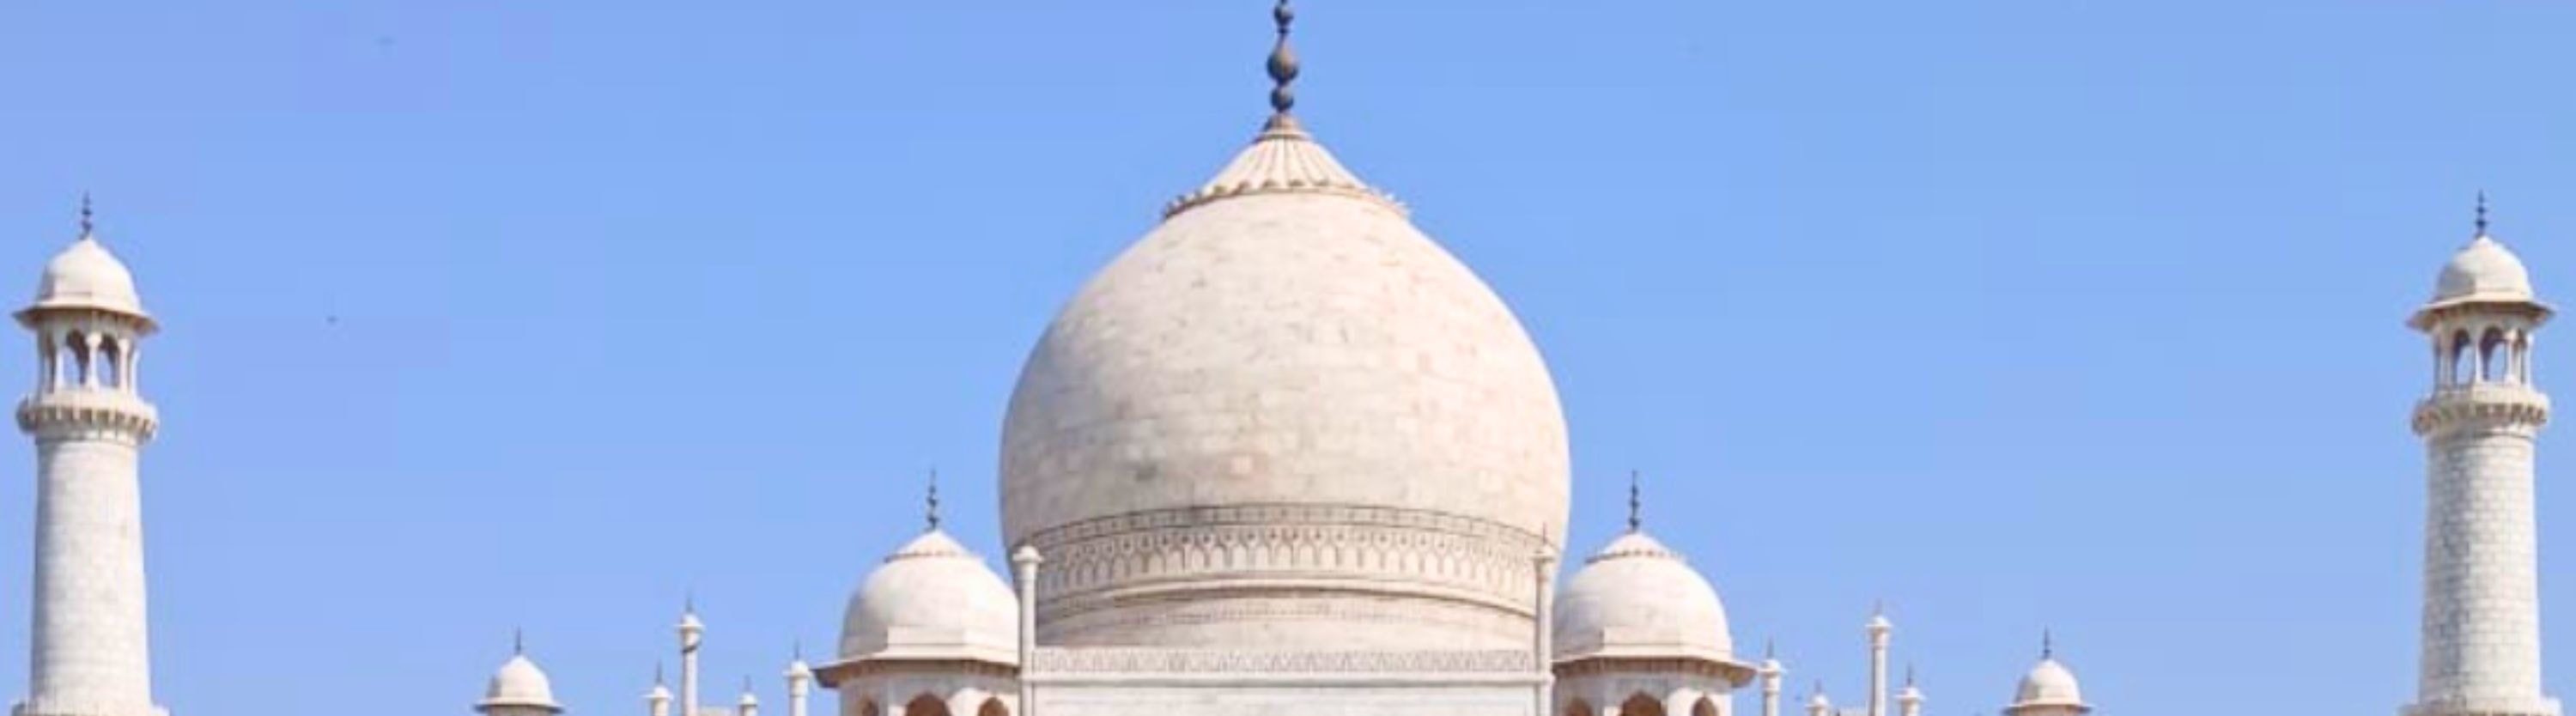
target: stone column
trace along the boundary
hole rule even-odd
[[[1036,582],[1038,569],[1044,560],[1033,546],[1023,545],[1011,555],[1018,598],[1019,633],[1018,638],[1019,676],[1018,680],[1020,716],[1034,716],[1037,710],[1032,675],[1036,670]]]

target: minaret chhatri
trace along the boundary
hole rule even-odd
[[[2553,309],[2538,300],[2523,263],[2488,234],[2484,194],[2480,194],[2475,235],[2443,268],[2433,298],[2410,318],[2407,325],[2429,336],[2435,372],[2432,391],[2415,408],[2411,425],[2427,446],[2427,503],[2418,698],[2405,712],[2413,716],[2557,716],[2561,706],[2542,692],[2534,500],[2534,444],[2549,415],[2549,399],[2534,387],[2530,361],[2534,334],[2550,317]]]
[[[38,462],[31,668],[26,697],[12,711],[17,716],[150,716],[164,711],[153,703],[146,620],[146,595],[138,460],[141,449],[157,431],[157,410],[139,394],[135,377],[140,340],[156,331],[155,321],[143,310],[130,273],[95,237],[87,197],[83,197],[79,237],[47,264],[34,302],[14,315],[36,338],[38,373],[31,393],[18,404],[18,426],[33,438]]]

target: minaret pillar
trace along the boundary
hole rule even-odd
[[[1537,683],[1534,689],[1534,716],[1549,716],[1554,710],[1554,659],[1552,639],[1554,608],[1553,578],[1558,560],[1556,551],[1543,536],[1540,545],[1532,556],[1533,574],[1532,580],[1534,611],[1532,643],[1533,667],[1536,672]]]
[[[2522,262],[2487,234],[2482,200],[2476,237],[2446,265],[2434,298],[2409,320],[2409,326],[2425,333],[2447,368],[2413,412],[2412,428],[2426,443],[2427,502],[2418,697],[2406,712],[2415,716],[2558,716],[2560,704],[2545,694],[2542,681],[2534,481],[2535,440],[2549,417],[2550,400],[2529,381],[2531,334],[2550,318],[2552,309],[2537,299]]]
[[[37,339],[41,377],[16,408],[17,424],[35,442],[36,470],[32,637],[26,697],[12,709],[19,716],[151,716],[163,710],[152,701],[139,467],[140,452],[157,431],[157,409],[131,389],[132,371],[102,363],[101,354],[125,354],[157,328],[133,291],[131,274],[92,235],[85,199],[81,236],[48,265],[35,303],[14,315]]]

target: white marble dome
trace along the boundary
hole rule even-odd
[[[1028,358],[1004,420],[1001,487],[1005,539],[1037,546],[1060,579],[1040,579],[1041,636],[1054,644],[1222,643],[1237,639],[1350,646],[1479,635],[1465,644],[1524,642],[1531,616],[1528,557],[1546,534],[1564,534],[1569,484],[1566,428],[1553,383],[1538,351],[1509,308],[1475,274],[1411,223],[1402,207],[1363,184],[1291,120],[1275,124],[1207,185],[1175,202],[1165,220],[1091,279],[1051,323]],[[1265,590],[1273,597],[1216,606],[1213,601]],[[1253,626],[1285,619],[1306,620],[1308,628]],[[1456,561],[1460,568],[1437,571],[1432,560]],[[1111,564],[1113,554],[1133,554],[1133,564]]]
[[[2078,712],[2089,711],[2089,707],[2083,701],[2079,684],[2072,672],[2054,658],[2044,658],[2022,677],[2017,686],[2015,700],[2009,710],[2016,712],[2033,709],[2066,709]]]
[[[125,265],[98,241],[85,234],[50,260],[43,271],[32,308],[87,308],[146,317],[132,274]]]
[[[561,710],[553,696],[549,677],[532,661],[523,654],[517,654],[503,664],[489,680],[484,698],[478,705],[479,710],[508,709],[533,709],[556,713]]]
[[[2527,268],[2515,254],[2498,242],[2482,233],[2452,256],[2441,271],[2432,301],[2436,305],[2477,301],[2531,301],[2535,295]]]
[[[1555,608],[1553,644],[1558,662],[1589,658],[1694,658],[1734,665],[1728,620],[1716,589],[1678,554],[1643,532],[1627,532],[1589,559],[1561,588]]]
[[[972,659],[1004,664],[1017,664],[1017,601],[1011,589],[975,555],[944,532],[933,529],[918,537],[890,556],[870,574],[848,603],[840,645],[842,659]]]

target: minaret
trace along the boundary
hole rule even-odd
[[[2520,259],[2488,235],[2484,195],[2480,195],[2476,235],[2443,268],[2434,297],[2407,322],[2430,338],[2436,373],[2432,392],[2415,406],[2411,427],[2426,441],[2428,490],[2418,699],[2406,711],[2417,716],[2556,716],[2561,706],[2542,692],[2534,503],[2534,440],[2549,416],[2549,399],[2534,387],[2530,361],[2534,334],[2553,312],[2537,299]]]
[[[662,666],[657,662],[654,677],[654,682],[645,697],[648,707],[648,716],[670,716],[669,709],[672,698],[672,694],[665,684]]]
[[[684,613],[676,627],[680,645],[681,663],[680,716],[696,716],[700,706],[698,653],[702,642],[704,627],[694,611],[694,598],[684,601]]]
[[[810,667],[802,658],[800,644],[794,651],[794,655],[784,674],[788,699],[788,716],[807,716],[809,694],[814,675]]]
[[[135,379],[139,341],[157,330],[154,320],[143,310],[130,273],[95,237],[87,197],[83,198],[79,237],[47,264],[34,302],[14,315],[36,338],[38,374],[32,392],[17,405],[17,424],[34,439],[37,458],[31,668],[26,698],[13,711],[19,716],[148,716],[163,712],[153,701],[149,668],[145,578],[138,463],[140,450],[157,432],[157,410],[140,396]]]
[[[1776,659],[1776,652],[1773,644],[1766,641],[1764,658],[1759,667],[1758,673],[1761,680],[1762,716],[1780,716],[1782,686],[1785,670],[1781,662]]]
[[[1887,659],[1892,623],[1884,616],[1883,604],[1874,606],[1872,616],[1865,628],[1868,637],[1870,658],[1869,691],[1867,698],[1867,716],[1886,716],[1887,672]]]

